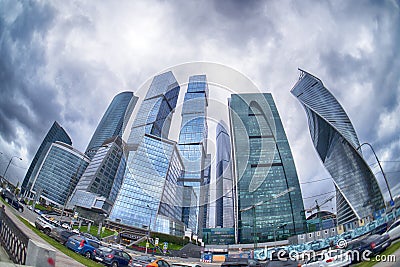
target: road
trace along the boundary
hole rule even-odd
[[[50,245],[46,242],[39,236],[30,229],[22,222],[17,218],[17,215],[25,218],[32,223],[38,215],[24,207],[24,211],[22,214],[7,205],[5,208],[6,213],[10,218],[24,234],[26,234],[29,238],[38,243],[42,243],[50,247]],[[84,266],[75,260],[66,255],[55,248],[51,246],[51,248],[56,251],[56,267],[64,266],[69,267],[74,266]]]

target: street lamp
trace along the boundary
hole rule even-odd
[[[21,158],[17,156],[12,156],[9,161],[4,173],[2,179],[3,179],[8,182],[6,178],[6,174],[11,163],[13,159],[13,158],[17,158],[21,160],[22,162],[22,158]]]
[[[148,229],[148,233],[147,237],[146,248],[145,253],[147,254],[148,246],[147,242],[148,244],[150,240],[150,234],[151,228],[150,230],[151,225],[151,221],[152,217],[151,210],[150,213],[150,219]],[[147,208],[150,209],[150,207],[147,203]]]
[[[254,246],[254,250],[255,250],[257,246],[256,227],[256,217],[255,208],[262,205],[272,201],[291,192],[292,191],[296,189],[293,187],[291,187],[286,190],[285,190],[280,193],[275,195],[270,199],[265,201],[261,201],[250,206],[242,209],[241,208],[240,212],[244,212],[249,210],[253,210],[253,234]],[[275,231],[274,234],[275,236]]]
[[[371,149],[375,157],[381,171],[387,187],[390,197],[390,203],[392,206],[393,200],[393,199],[391,191],[389,186],[388,181],[382,167],[378,158],[371,144],[367,142],[366,142],[364,143],[363,143],[356,148],[356,150],[358,150],[364,145],[368,145]]]

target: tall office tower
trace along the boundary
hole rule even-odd
[[[374,175],[368,165],[362,157],[361,151],[357,150],[360,144],[355,131],[347,115],[342,107],[332,94],[325,88],[321,80],[314,76],[304,71],[300,70],[300,78],[291,91],[291,92],[300,102],[305,110],[307,115],[310,133],[314,146],[325,167],[332,176],[336,190],[337,214],[338,224],[345,224],[363,218],[384,207],[384,200],[378,184]]]
[[[31,192],[35,194],[38,193],[45,199],[51,203],[61,206],[64,205],[73,191],[79,179],[88,165],[90,161],[88,157],[71,146],[61,142],[57,141],[52,143],[45,156],[41,165],[38,170],[36,175],[33,179]]]
[[[234,188],[233,183],[231,159],[231,148],[230,137],[228,132],[227,127],[223,121],[220,121],[217,126],[216,131],[216,226],[228,228],[234,228],[233,192]]]
[[[87,148],[85,153],[88,157],[92,159],[96,152],[106,139],[116,136],[122,136],[128,122],[135,106],[138,100],[138,97],[134,96],[133,92],[122,92],[115,96],[112,101],[108,107],[96,129]]]
[[[185,186],[192,186],[197,198],[197,205],[192,207],[184,207],[184,212],[187,213],[186,208],[195,209],[197,214],[197,218],[196,229],[190,229],[201,237],[201,231],[204,225],[204,214],[206,207],[205,200],[207,193],[204,176],[204,170],[209,166],[206,166],[207,140],[208,129],[206,119],[207,115],[208,97],[208,88],[206,75],[198,75],[189,77],[189,81],[182,109],[182,117],[181,128],[179,138],[179,149],[184,160],[185,172],[181,180]],[[192,222],[187,222],[186,226],[192,225]]]
[[[105,141],[97,151],[92,160],[79,181],[70,199],[68,206],[72,207],[76,206],[81,216],[95,218],[99,216],[99,214],[109,214],[122,184],[126,163],[126,157],[124,153],[125,142],[118,135]]]
[[[143,228],[143,225],[149,226],[151,231],[155,231],[163,233],[181,236],[184,234],[184,225],[181,221],[181,204],[183,200],[183,186],[178,186],[178,178],[180,178],[184,170],[182,160],[180,156],[175,142],[150,135],[145,134],[126,171],[125,178],[118,196],[110,215],[110,219],[127,225]]]
[[[181,221],[181,207],[183,199],[183,191],[182,186],[178,186],[178,179],[183,173],[183,164],[175,143],[167,139],[171,122],[171,118],[175,108],[180,88],[172,72],[167,72],[162,74],[155,76],[135,118],[128,141],[129,151],[127,166],[125,171],[124,180],[110,215],[110,219],[128,225],[140,227],[144,225],[150,226],[150,229],[168,234],[183,235],[184,225]]]
[[[257,94],[232,94],[229,104],[230,125],[233,150],[234,178],[236,186],[236,204],[235,209],[237,221],[237,238],[239,243],[248,243],[278,240],[304,231],[305,222],[304,209],[300,187],[294,162],[286,135],[271,93]]]
[[[149,134],[164,138],[168,138],[169,131],[173,112],[176,106],[177,101],[180,89],[179,85],[171,71],[155,76],[146,95],[146,96],[141,105],[136,118],[135,119],[132,126],[130,135],[127,142],[130,148],[131,149],[136,150],[145,134]]]
[[[55,121],[47,133],[37,151],[34,157],[26,174],[21,187],[21,191],[24,195],[28,196],[31,189],[33,180],[36,175],[39,168],[42,163],[43,159],[47,152],[50,146],[53,142],[60,141],[67,144],[72,145],[71,139],[63,128]]]

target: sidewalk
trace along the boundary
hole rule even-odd
[[[30,229],[23,223],[18,219],[14,213],[14,210],[6,206],[5,208],[6,212],[6,213],[14,223],[18,226],[20,230],[28,236],[28,237],[34,241],[45,244],[53,248],[56,252],[56,267],[60,267],[85,266],[68,256],[58,250],[49,244],[45,241],[39,236]],[[3,257],[1,250],[0,252],[0,256],[1,256],[0,260],[3,261]],[[8,259],[7,254],[6,255],[5,254],[6,258],[4,260]],[[5,252],[2,247],[1,249],[4,253]],[[2,267],[1,262],[0,263],[0,267]]]

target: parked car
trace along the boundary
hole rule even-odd
[[[166,261],[162,259],[157,259],[157,258],[152,256],[148,256],[144,255],[145,256],[139,256],[132,259],[132,266],[137,267],[170,267],[170,264]]]
[[[221,264],[221,267],[261,267],[261,265],[259,261],[253,259],[239,258],[227,258],[224,263]]]
[[[371,235],[361,239],[359,239],[349,243],[346,250],[350,251],[352,263],[361,261],[362,259],[362,255],[364,251],[369,250],[371,253],[365,256],[373,256],[378,254],[382,252],[388,247],[391,245],[391,241],[389,235],[385,234],[383,235]]]
[[[97,249],[100,247],[100,243],[97,241],[89,239],[81,235],[73,235],[68,238],[68,239],[66,243],[65,242],[66,247],[74,251],[83,255],[87,258],[93,259]]]
[[[61,225],[54,221],[52,221],[43,216],[38,216],[35,221],[35,227],[40,230],[44,232],[47,235],[51,235],[49,234]]]
[[[389,227],[385,233],[386,235],[387,233],[392,241],[398,239],[400,236],[400,219],[398,219]]]
[[[43,213],[42,211],[38,209],[34,209],[34,212],[40,215],[44,214]]]
[[[7,190],[2,190],[1,192],[1,196],[4,200],[5,202],[9,204],[14,208],[20,212],[22,213],[24,211],[24,207],[23,206],[14,194]]]
[[[371,235],[381,235],[386,232],[386,231],[388,227],[387,228],[387,223],[383,223],[381,224],[371,231]]]
[[[94,260],[102,263],[106,265],[106,266],[119,267],[127,267],[131,266],[132,262],[132,257],[127,253],[121,250],[113,248],[105,247],[100,247],[95,251],[94,256]]]
[[[62,227],[58,227],[51,231],[50,235],[59,242],[64,245],[65,245],[66,241],[67,243],[68,238],[76,234],[71,231],[67,230]]]
[[[82,233],[82,235],[89,239],[91,239],[99,242],[100,240],[96,237],[92,235],[89,233]]]
[[[339,267],[346,266],[350,265],[351,261],[350,255],[347,251],[338,249],[339,250],[330,250],[326,251],[323,253],[316,255],[312,257],[303,264],[302,267]]]

